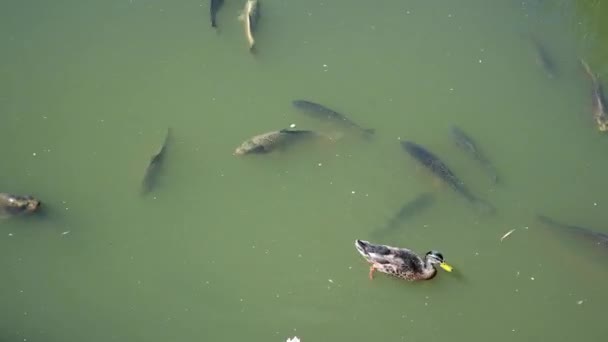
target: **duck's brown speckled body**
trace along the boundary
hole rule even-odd
[[[375,270],[403,279],[412,281],[417,280],[428,280],[434,278],[437,272],[435,265],[438,265],[446,271],[451,272],[453,268],[444,262],[442,254],[436,251],[429,251],[424,258],[421,257],[409,249],[393,247],[385,245],[373,244],[367,241],[361,240],[355,240],[355,246],[359,253],[371,264],[369,275],[370,279],[373,279],[373,274]]]

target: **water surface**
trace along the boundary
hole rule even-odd
[[[577,61],[584,56],[601,78],[608,77],[605,42],[608,27],[600,20],[607,10],[597,1],[384,1],[292,1],[262,0],[256,55],[249,54],[238,15],[245,1],[226,1],[218,16],[218,32],[210,27],[208,3],[199,1],[4,1],[0,3],[0,101],[1,191],[33,194],[43,200],[49,216],[0,222],[1,273],[0,341],[156,341],[179,340],[224,341],[280,341],[297,334],[304,341],[525,341],[536,339],[551,341],[604,341],[607,330],[603,323],[608,255],[539,224],[534,217],[539,212],[564,222],[608,232],[605,223],[608,137],[600,135],[591,118],[590,86]],[[434,195],[434,204],[375,241],[419,250],[439,249],[458,272],[440,275],[431,282],[411,284],[384,276],[368,281],[366,264],[353,247],[355,238],[370,239],[405,203],[428,191]],[[475,194],[498,208],[496,216],[481,216],[448,187],[439,183],[400,149],[399,140],[415,140],[442,158]],[[298,145],[286,152],[236,158],[232,150],[250,136],[292,125],[298,128],[322,130],[343,137],[335,141]],[[323,104],[376,131],[371,141],[333,131],[337,128],[300,114],[290,101],[303,98]],[[472,135],[497,168],[502,182],[494,185],[481,167],[451,143],[448,129],[453,123]],[[175,142],[168,147],[164,171],[153,194],[141,198],[140,185],[147,164],[171,126]],[[556,77],[550,78],[537,63],[530,33],[540,40],[557,65]],[[516,231],[501,243],[500,236],[515,227]]]

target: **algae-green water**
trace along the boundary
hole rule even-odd
[[[208,1],[125,0],[81,1],[2,0],[0,6],[0,192],[30,194],[42,200],[45,214],[0,221],[0,341],[283,341],[296,335],[304,342],[335,341],[605,341],[605,318],[608,254],[592,242],[539,223],[537,215],[606,233],[608,137],[598,131],[591,114],[591,85],[578,60],[583,57],[602,80],[608,78],[608,26],[601,20],[608,10],[603,1],[549,1],[471,0],[459,1],[261,0],[255,52],[249,52],[242,23],[237,19],[246,1],[226,0],[218,15],[218,30],[210,28]],[[410,283],[377,273],[374,280],[368,280],[368,266],[354,248],[355,238],[412,249],[422,254],[432,249],[440,250],[456,271],[442,272],[429,282]],[[399,141],[416,141],[442,159],[475,195],[496,206],[496,215],[483,215],[404,152]],[[248,137],[291,126],[327,133],[331,137],[260,155],[233,156],[234,149]],[[370,140],[304,114],[290,104],[296,98],[319,102],[376,132]],[[472,137],[497,169],[499,182],[494,184],[480,165],[451,141],[450,126],[456,125]],[[142,197],[141,186],[147,164],[161,146],[168,126],[173,132],[154,192]],[[401,221],[397,227],[378,234],[404,204],[427,192],[433,196],[434,204]],[[534,41],[539,42],[556,67],[553,78],[539,65]]]

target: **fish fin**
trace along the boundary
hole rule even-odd
[[[594,73],[592,71],[590,67],[586,61],[582,58],[581,57],[580,62],[581,64],[587,74],[591,79],[594,82],[596,82],[596,77]]]
[[[312,133],[312,131],[306,130],[293,130],[288,128],[284,128],[279,131],[280,133],[293,134],[307,134]]]
[[[249,151],[249,153],[253,153],[262,154],[269,152],[263,145],[259,145]]]
[[[496,213],[496,208],[490,203],[484,200],[477,198],[475,198],[472,203],[473,203],[474,207],[479,211],[479,213],[486,215],[492,215]]]

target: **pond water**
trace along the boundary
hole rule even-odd
[[[226,0],[218,14],[218,30],[210,27],[208,1],[131,0],[77,1],[3,0],[0,4],[0,192],[34,195],[42,200],[45,216],[8,218],[0,222],[0,341],[283,341],[294,335],[304,341],[532,341],[604,341],[608,329],[603,323],[608,277],[606,251],[581,235],[540,223],[537,215],[606,233],[608,137],[599,132],[591,116],[591,83],[578,62],[583,57],[600,77],[608,78],[608,27],[601,20],[608,10],[600,1],[367,1],[354,0],[312,1],[261,0],[255,53],[249,53],[239,14],[246,2]],[[440,250],[456,272],[441,272],[432,281],[413,283],[379,274],[370,282],[367,265],[354,248],[355,239],[409,248],[422,254],[432,249]],[[403,151],[399,141],[414,141],[440,157],[474,194],[495,206],[495,215],[483,215]],[[238,144],[257,134],[292,126],[311,129],[333,137],[262,155],[233,156]],[[291,106],[296,98],[322,103],[376,133],[369,139],[311,117]],[[454,144],[449,129],[455,124],[473,138],[497,170],[498,182],[494,184],[481,165]],[[144,197],[140,190],[147,165],[162,143],[168,126],[173,130],[155,189]],[[433,199],[430,205],[384,229],[401,207],[424,193]],[[549,71],[539,61],[539,48],[554,67]]]

